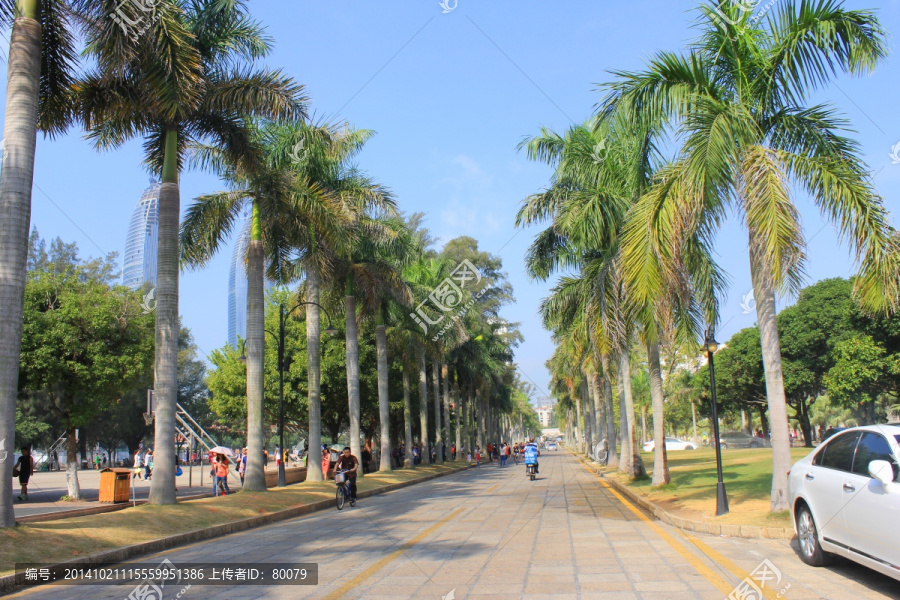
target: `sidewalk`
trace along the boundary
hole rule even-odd
[[[68,493],[65,471],[38,472],[33,475],[29,483],[29,501],[21,501],[17,499],[19,492],[18,480],[14,480],[13,485],[15,502],[13,507],[17,518],[110,505],[98,502],[100,472],[94,469],[78,470],[78,478],[83,501],[73,502],[59,500]],[[208,475],[209,466],[194,466],[192,478],[188,468],[183,466],[183,475],[175,479],[179,497],[192,496],[212,493],[212,483]],[[132,480],[134,488],[134,497],[138,500],[144,500],[148,497],[151,481],[147,481],[142,478],[136,478]],[[240,480],[230,476],[229,483],[233,488],[240,488]],[[203,486],[199,485],[201,470],[205,471],[203,478]]]
[[[334,509],[335,486],[332,481],[316,483],[308,482],[258,493],[242,493],[221,497],[187,501],[167,506],[145,505],[110,513],[22,525],[13,529],[0,530],[0,573],[10,574],[16,562],[30,562],[41,563],[70,561],[115,562],[193,542],[252,528],[328,508]],[[460,471],[468,466],[464,462],[383,473],[372,473],[359,480],[359,497],[364,498]],[[9,578],[0,578],[0,594],[10,582]]]
[[[657,519],[682,530],[699,532],[722,536],[756,539],[764,538],[771,539],[792,539],[795,535],[791,528],[772,526],[741,522],[724,522],[720,519],[696,517],[686,518],[675,512],[670,512],[651,500],[637,489],[620,480],[618,471],[595,462],[577,453],[573,453],[582,465],[600,477],[616,490],[627,497]]]

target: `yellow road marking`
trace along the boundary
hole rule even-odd
[[[679,530],[682,536],[693,544],[702,552],[708,556],[716,563],[726,568],[742,580],[742,581],[751,575],[727,558],[713,549],[700,539],[689,535]],[[771,588],[765,587],[760,589],[764,596],[769,600],[779,600],[787,598],[785,594],[780,594]]]
[[[676,540],[666,532],[605,481],[601,478],[600,483],[607,489],[621,502],[650,527],[713,584],[728,595],[735,589],[712,570],[683,548],[681,544],[676,544]],[[717,564],[725,568],[742,581],[750,576],[748,572],[713,549],[700,539],[688,535],[676,527],[677,532],[685,539],[689,541],[701,552]],[[767,600],[786,600],[786,595],[780,593],[771,588],[760,589]],[[579,456],[579,461],[583,462]]]
[[[733,591],[734,586],[727,582],[678,542],[668,533],[627,500],[606,482],[601,479],[600,483],[616,497],[620,502],[634,513],[639,519],[643,521],[661,538],[665,541],[683,558],[690,564],[706,579],[727,596]]]
[[[388,564],[433,533],[439,528],[455,517],[465,509],[459,508],[422,532],[414,538],[405,543],[399,548],[381,559],[368,568],[351,579],[335,591],[325,596],[325,600],[338,600],[352,590],[360,585],[367,579],[376,573]]]

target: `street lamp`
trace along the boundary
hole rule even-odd
[[[286,359],[284,355],[285,347],[285,337],[286,319],[296,309],[305,305],[316,305],[327,315],[329,323],[325,331],[331,338],[339,332],[332,324],[331,316],[325,308],[316,302],[301,302],[286,312],[284,302],[279,305],[279,327],[278,334],[268,330],[264,330],[276,338],[278,345],[277,365],[279,373],[279,408],[278,431],[280,456],[276,457],[278,466],[278,487],[286,487],[284,451],[284,372],[290,365],[290,358]],[[241,355],[237,360],[246,364],[247,359],[242,349]]]
[[[723,472],[721,454],[721,447],[715,387],[714,354],[718,348],[718,343],[715,339],[711,327],[706,332],[703,349],[707,354],[709,366],[710,378],[711,404],[716,456],[717,476],[716,516],[720,516],[729,512],[728,500],[723,479]]]

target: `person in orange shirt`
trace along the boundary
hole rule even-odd
[[[222,454],[216,454],[215,469],[218,489],[222,492],[222,495],[226,495],[230,493],[227,480],[229,462],[226,456]]]

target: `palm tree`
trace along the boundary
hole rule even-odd
[[[134,50],[120,56],[116,54],[122,44],[117,40],[89,48],[100,64],[111,61],[118,69],[92,72],[76,85],[84,125],[99,148],[115,148],[134,136],[144,136],[145,162],[150,169],[161,173],[159,216],[156,364],[155,369],[156,412],[155,439],[157,477],[152,480],[150,502],[154,504],[175,503],[174,446],[177,379],[178,297],[180,192],[179,178],[187,147],[205,141],[220,148],[229,164],[240,164],[253,154],[252,134],[246,118],[293,119],[305,116],[305,99],[300,85],[276,71],[255,70],[248,64],[267,55],[271,47],[261,27],[251,20],[240,1],[199,0],[190,3],[162,2],[157,9],[172,12],[171,23],[155,23],[149,32],[137,37]],[[112,21],[104,13],[101,20]]]
[[[604,106],[628,105],[634,113],[675,127],[681,151],[676,162],[660,174],[661,183],[645,195],[632,212],[624,236],[626,281],[634,294],[644,300],[656,297],[667,274],[678,269],[677,250],[691,237],[710,239],[729,209],[739,211],[748,225],[751,272],[763,353],[773,445],[772,511],[787,510],[787,473],[791,464],[788,424],[775,311],[775,291],[797,290],[803,275],[804,245],[798,214],[790,198],[789,182],[804,188],[855,249],[860,268],[855,287],[860,302],[868,310],[896,309],[900,301],[900,256],[882,201],[874,190],[856,143],[844,136],[845,124],[828,105],[806,106],[810,93],[826,85],[838,70],[854,74],[870,72],[887,53],[885,33],[872,12],[846,10],[836,1],[785,0],[766,22],[757,21],[734,0],[714,0],[700,6],[700,38],[683,54],[659,52],[643,72],[618,72]]]
[[[370,185],[371,192],[360,198],[363,204],[355,208],[360,215],[354,228],[357,232],[353,246],[347,256],[338,258],[333,277],[334,284],[344,295],[348,323],[347,340],[347,365],[351,452],[358,452],[360,444],[359,425],[360,416],[357,318],[356,299],[362,299],[362,313],[376,318],[376,348],[378,363],[378,375],[381,457],[380,470],[390,470],[390,437],[389,422],[387,322],[393,320],[389,307],[392,301],[407,306],[411,303],[411,292],[402,277],[402,270],[416,251],[415,241],[406,225],[397,214],[395,204],[386,191],[380,191]]]
[[[247,341],[248,462],[244,490],[265,491],[263,413],[264,279],[266,270],[271,281],[289,285],[295,275],[288,258],[296,248],[306,248],[320,240],[308,238],[308,223],[315,222],[317,230],[333,246],[348,245],[347,229],[351,223],[341,200],[303,176],[302,165],[295,165],[293,158],[284,154],[283,148],[303,140],[308,153],[320,145],[338,143],[329,128],[292,124],[266,124],[252,128],[254,146],[260,148],[257,159],[238,165],[229,165],[220,149],[212,146],[192,147],[192,164],[214,171],[231,184],[230,190],[198,197],[189,209],[182,227],[181,242],[183,261],[192,266],[202,266],[215,254],[231,231],[241,211],[249,204],[251,210],[250,241],[247,251],[247,268],[248,272]]]
[[[4,275],[0,280],[0,380],[0,439],[11,440],[15,438],[15,416],[23,319],[27,245],[30,226],[31,200],[37,130],[52,135],[65,132],[71,116],[69,88],[76,60],[71,7],[64,1],[3,0],[0,4],[0,21],[11,28],[7,68],[8,75],[0,174],[0,211],[5,216],[0,230],[0,270]],[[0,465],[0,527],[12,527],[15,523],[13,507],[11,461],[3,461]],[[98,34],[94,29],[86,28],[86,38],[94,41]]]

